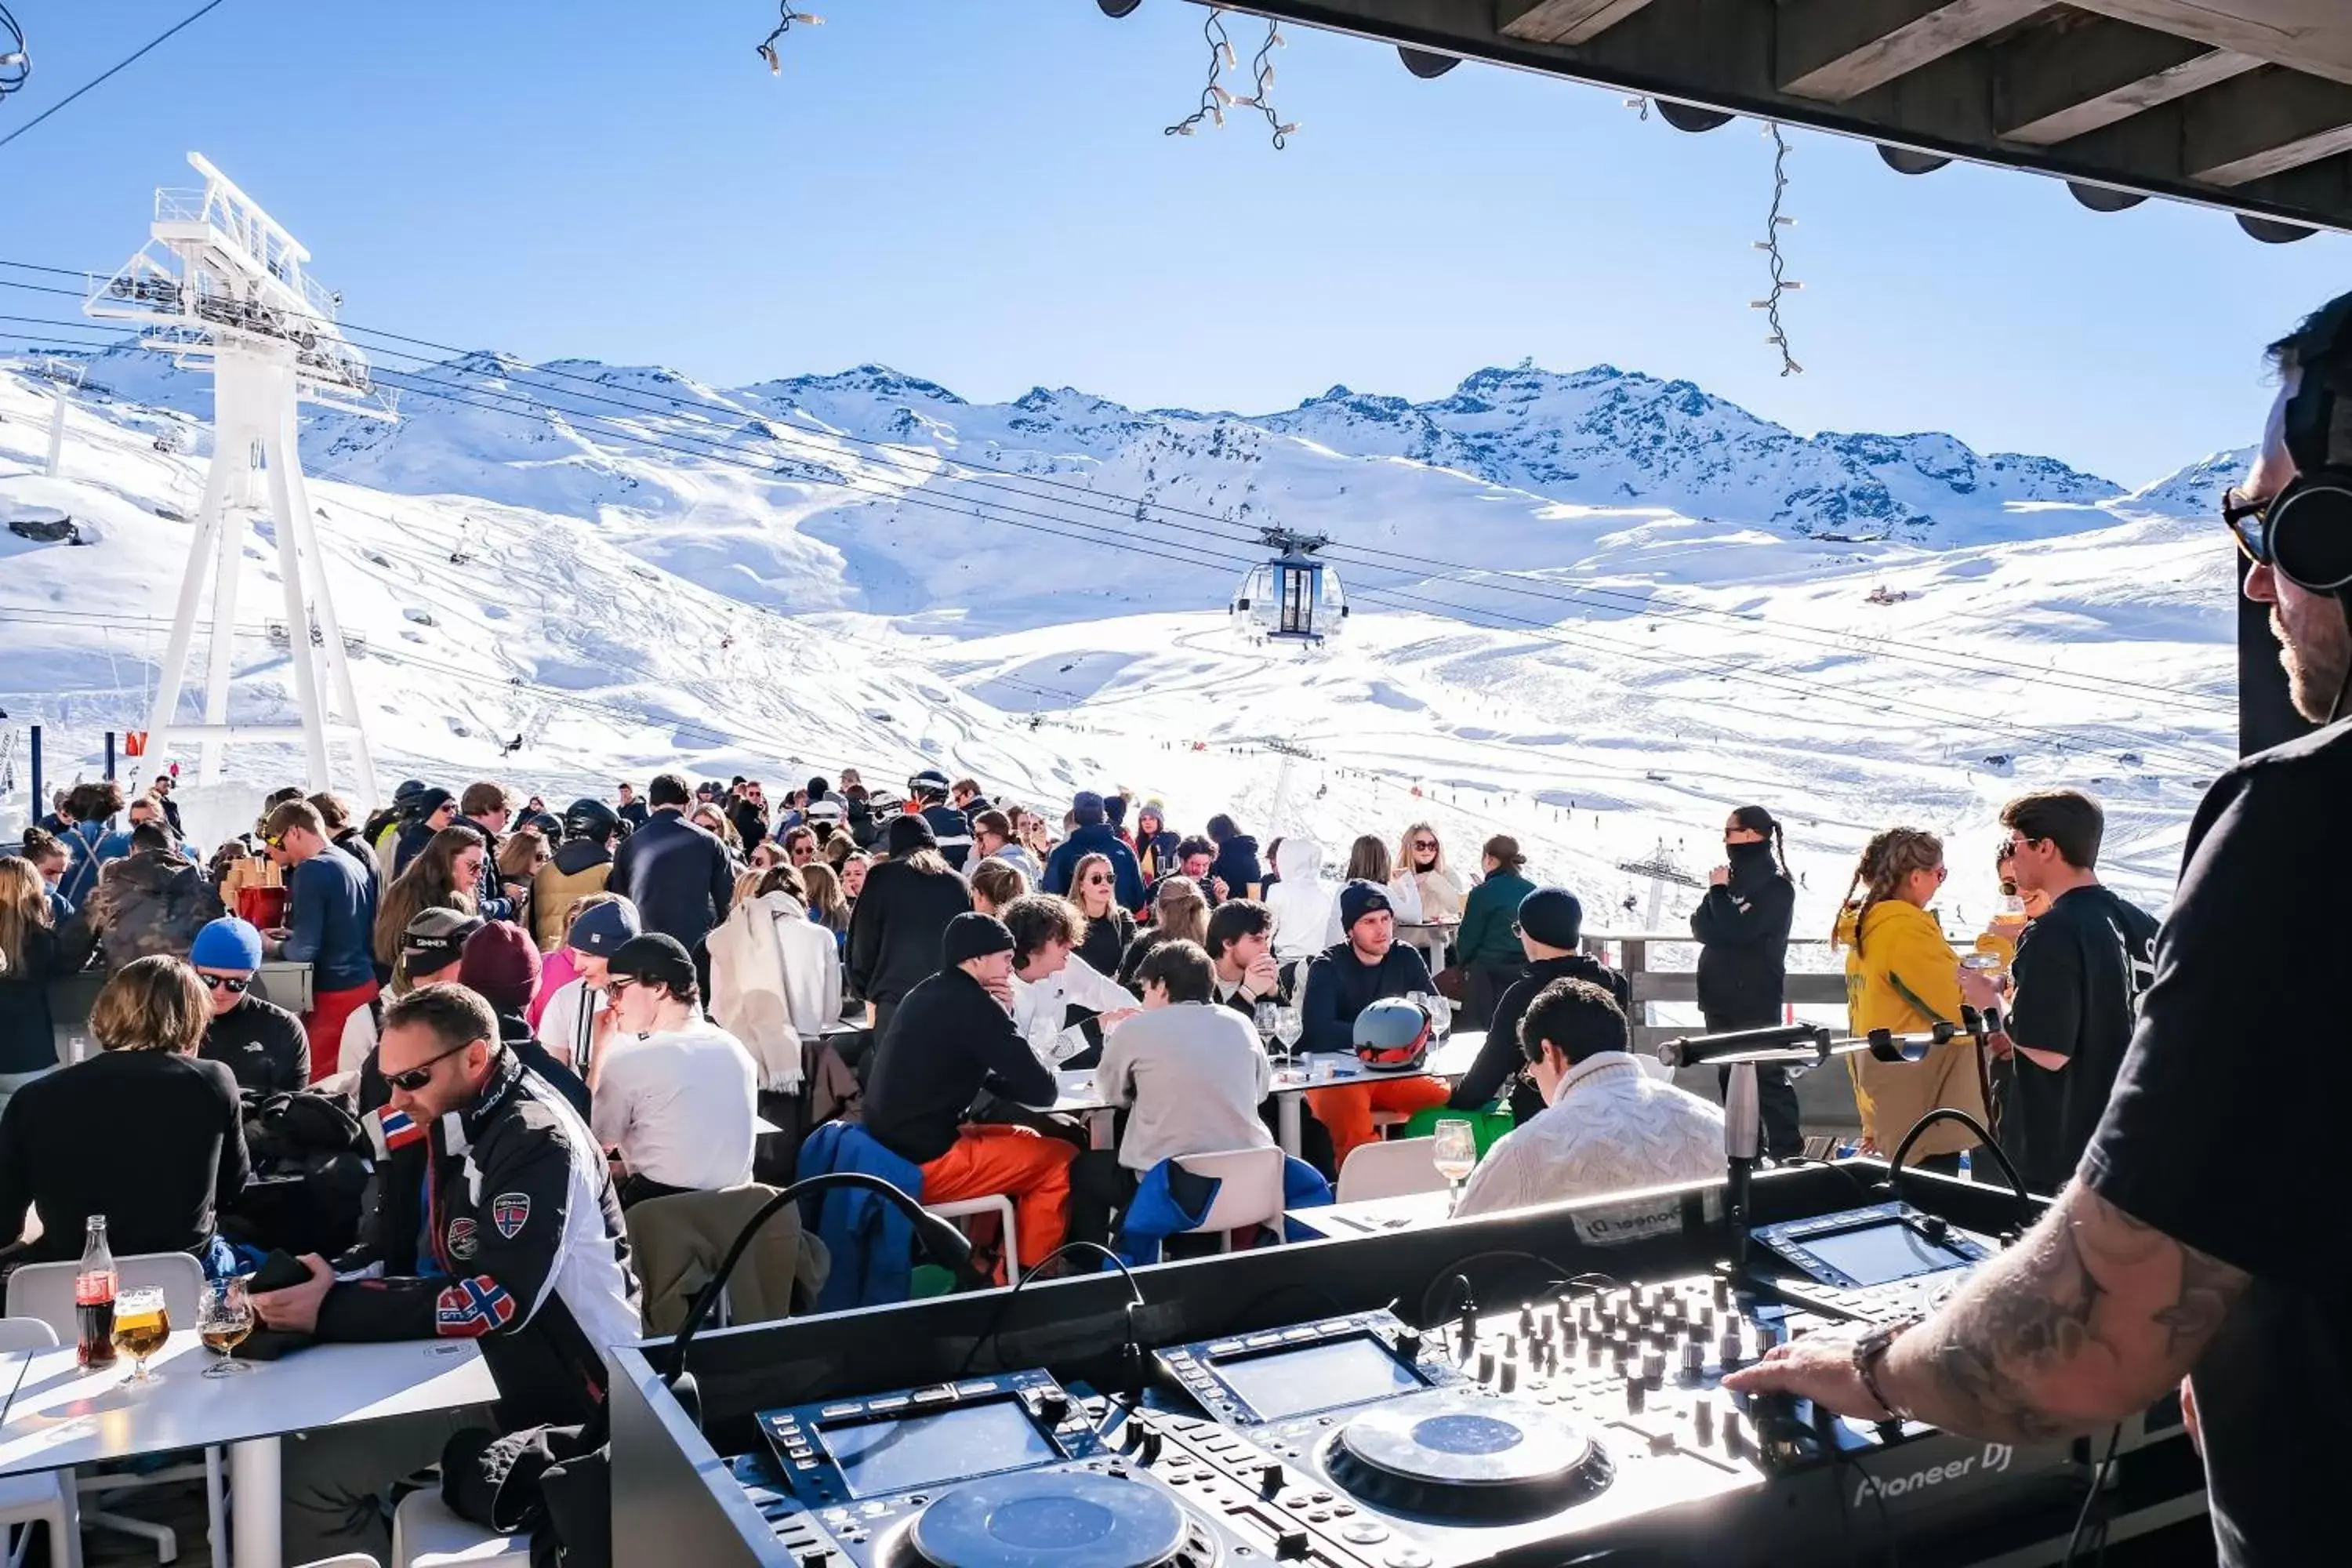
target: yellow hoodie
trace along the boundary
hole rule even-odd
[[[1958,1024],[1961,1000],[1957,977],[1958,959],[1932,914],[1908,902],[1889,898],[1872,905],[1857,936],[1853,912],[1841,913],[1836,937],[1845,949],[1851,1032],[1859,1037],[1882,1026],[1899,1034],[1924,1032],[1938,1018]],[[1965,1036],[1931,1049],[1921,1062],[1883,1063],[1863,1053],[1848,1057],[1864,1134],[1887,1156],[1927,1111],[1948,1105],[1983,1121],[1986,1115],[1975,1044]],[[1913,1147],[1911,1158],[1955,1153],[1973,1147],[1979,1140],[1965,1127],[1947,1121],[1928,1130]]]

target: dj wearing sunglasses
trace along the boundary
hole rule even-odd
[[[498,1390],[502,1429],[591,1420],[602,1403],[604,1377],[598,1347],[634,1340],[641,1331],[637,1295],[618,1202],[593,1139],[565,1100],[499,1043],[499,1022],[488,1004],[466,986],[421,986],[386,1006],[377,1051],[392,1101],[366,1119],[378,1158],[378,1197],[358,1248],[333,1263],[309,1255],[307,1282],[251,1297],[263,1323],[334,1342],[478,1338]],[[285,1546],[289,1562],[362,1550],[390,1561],[390,1542],[376,1510],[338,1505],[353,1475],[391,1476],[436,1461],[455,1426],[489,1424],[477,1412],[401,1418],[313,1436],[287,1453]],[[376,1278],[348,1278],[373,1267]]]
[[[2245,759],[2210,787],[2191,824],[2176,899],[2157,944],[2155,978],[2089,1149],[2041,1223],[1922,1321],[1859,1336],[1827,1331],[1793,1342],[1723,1381],[1736,1392],[1788,1391],[1847,1417],[1913,1416],[1963,1438],[2047,1442],[2108,1428],[2175,1390],[2202,1452],[2219,1561],[2231,1568],[2312,1561],[2313,1543],[2338,1537],[2342,1412],[2352,1405],[2352,1363],[2341,1352],[2352,1317],[2345,1259],[2352,1255],[2352,1215],[2326,1198],[2341,1186],[2342,1107],[2352,1100],[2352,1053],[2346,1050],[2340,963],[2352,945],[2352,904],[2321,868],[2344,800],[2352,796],[2352,728],[2338,724],[2352,666],[2352,294],[2316,312],[2271,351],[2282,381],[2258,460],[2224,514],[2249,563],[2242,591],[2271,607],[2294,707],[2321,731]]]

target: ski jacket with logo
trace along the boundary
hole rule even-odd
[[[321,1341],[364,1342],[444,1338],[480,1338],[508,1427],[584,1423],[601,1407],[606,1393],[601,1350],[640,1336],[638,1293],[618,1200],[592,1133],[560,1093],[528,1071],[512,1051],[503,1051],[476,1102],[426,1126],[387,1106],[364,1119],[378,1152],[376,1197],[355,1248],[337,1261],[338,1279],[319,1309],[318,1336]]]

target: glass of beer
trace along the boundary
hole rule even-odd
[[[111,1340],[118,1352],[133,1358],[133,1371],[129,1383],[144,1385],[156,1381],[146,1370],[146,1361],[165,1344],[171,1329],[164,1294],[160,1287],[144,1286],[121,1289],[117,1297]]]
[[[235,1349],[249,1336],[255,1325],[255,1317],[243,1278],[233,1278],[208,1284],[204,1297],[197,1328],[205,1348],[224,1358],[201,1374],[207,1378],[223,1378],[250,1371],[250,1364],[235,1362]]]

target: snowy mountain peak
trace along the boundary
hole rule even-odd
[[[2219,512],[2222,493],[2243,480],[2259,449],[2252,446],[2213,453],[2125,497],[2125,504],[2131,509],[2198,518]]]

